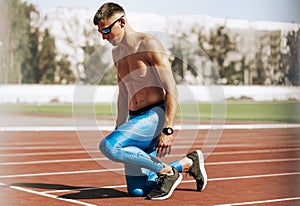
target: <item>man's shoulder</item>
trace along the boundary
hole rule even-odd
[[[155,37],[149,34],[145,33],[143,33],[142,39],[143,43],[147,44],[160,43],[160,41]]]
[[[145,49],[149,50],[149,49],[154,51],[155,50],[164,50],[161,42],[159,39],[149,34],[145,33],[141,33],[141,47]]]

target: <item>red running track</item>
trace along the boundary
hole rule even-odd
[[[12,132],[0,132],[0,199],[1,205],[10,206],[46,205],[57,206],[82,205],[122,205],[126,206],[143,205],[171,205],[176,206],[189,205],[221,205],[225,204],[234,205],[300,205],[300,128],[274,128],[270,129],[228,129],[224,130],[220,140],[210,155],[205,160],[209,180],[206,189],[202,192],[197,192],[195,182],[188,176],[184,176],[183,181],[174,192],[170,199],[163,201],[152,201],[139,197],[131,197],[127,195],[122,167],[120,164],[114,164],[104,158],[98,150],[98,142],[108,132],[85,131],[81,136],[81,143],[76,132],[68,131]],[[187,130],[178,132],[178,136],[170,156],[163,161],[170,161],[180,158],[185,152],[203,148],[209,130]],[[205,147],[215,147],[207,143]],[[188,148],[192,141],[192,148]],[[189,138],[195,135],[195,139]]]

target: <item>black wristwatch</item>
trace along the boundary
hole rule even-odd
[[[168,128],[164,128],[162,132],[166,135],[171,135],[175,132],[174,131],[171,127],[166,127]]]

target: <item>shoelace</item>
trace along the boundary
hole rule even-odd
[[[167,176],[168,175],[160,175],[156,186],[156,189],[160,190],[164,182],[164,181]]]
[[[185,176],[186,178],[189,174],[189,176],[193,176],[190,170],[186,170],[188,171],[185,171]]]
[[[187,177],[187,175],[194,177],[192,178],[197,178],[194,176],[196,175],[192,173],[191,168],[191,166],[189,169],[185,171],[185,175],[186,173],[185,177]]]

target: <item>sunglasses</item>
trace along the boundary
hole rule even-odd
[[[106,35],[110,33],[112,28],[115,24],[117,22],[122,18],[124,17],[124,15],[122,16],[115,21],[110,25],[109,26],[102,29],[103,30],[98,30],[99,32]]]

